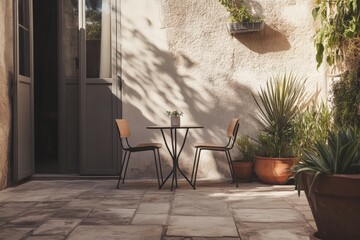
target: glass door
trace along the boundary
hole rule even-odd
[[[119,38],[117,30],[119,29],[119,8],[120,2],[115,0],[79,0],[79,47],[80,105],[80,174],[116,174],[118,170],[118,139],[117,130],[115,124],[115,118],[119,117],[121,113],[121,109],[120,72],[119,58],[120,58]]]

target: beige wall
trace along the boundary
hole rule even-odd
[[[269,76],[281,70],[293,70],[309,77],[308,86],[309,91],[322,88],[324,84],[323,70],[316,71],[315,54],[312,38],[314,34],[313,20],[311,14],[311,1],[295,0],[264,0],[252,1],[253,9],[265,19],[266,25],[263,31],[256,33],[239,34],[233,37],[226,32],[227,13],[217,0],[185,0],[179,1],[157,0],[122,0],[122,63],[125,86],[123,98],[123,117],[128,119],[133,130],[132,142],[151,140],[162,142],[160,131],[146,130],[146,125],[167,124],[169,120],[165,113],[166,110],[178,109],[184,111],[183,122],[204,125],[204,130],[191,130],[185,151],[179,165],[189,173],[193,161],[194,149],[190,146],[195,142],[201,141],[226,142],[225,129],[231,117],[240,117],[240,134],[256,134],[256,126],[249,115],[254,112],[255,106],[251,94],[257,92],[265,83]],[[222,154],[207,153],[203,155],[199,170],[200,177],[214,178],[229,177],[228,168],[225,161],[214,161],[214,159],[225,159]],[[132,164],[137,166],[129,170],[129,176],[141,175],[154,177],[153,162],[150,155],[138,155]],[[171,161],[164,147],[162,153],[164,161]],[[232,156],[238,155],[235,148]]]
[[[10,149],[11,137],[10,133],[11,127],[11,105],[10,96],[13,77],[13,30],[12,13],[13,13],[11,0],[2,0],[0,3],[0,189],[2,189],[9,184],[9,164],[11,153]]]

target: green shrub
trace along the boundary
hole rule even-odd
[[[298,156],[301,156],[303,151],[312,148],[316,142],[321,141],[325,142],[328,136],[329,131],[332,128],[331,123],[331,112],[329,108],[326,103],[317,104],[315,98],[308,107],[302,112],[298,114],[294,121],[294,143],[296,146],[296,151]]]
[[[335,124],[341,126],[355,126],[360,128],[359,110],[360,102],[360,80],[356,73],[347,73],[341,77],[340,81],[336,82],[332,85],[333,95],[333,100],[332,98],[333,103],[334,119]]]

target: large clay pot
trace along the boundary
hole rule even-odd
[[[239,182],[249,182],[252,180],[252,176],[254,167],[254,163],[253,162],[249,162],[233,161],[232,163],[234,170],[235,177],[238,181]]]
[[[314,174],[304,173],[302,176],[302,187],[305,191],[312,212],[317,226],[318,231],[315,236],[325,240],[337,240],[341,239],[352,240],[356,240],[360,239],[360,229],[359,225],[360,221],[360,174],[353,174],[343,175],[339,174],[333,175],[318,175],[312,187],[311,192],[309,192],[309,187],[312,182]]]
[[[299,162],[299,157],[285,158],[258,157],[258,155],[255,159],[255,172],[260,182],[267,184],[282,184],[286,183],[288,179],[292,174],[291,167]]]

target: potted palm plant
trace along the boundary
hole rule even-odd
[[[261,182],[269,184],[282,184],[286,183],[291,173],[290,169],[294,164],[298,163],[298,158],[295,153],[296,147],[294,125],[294,120],[307,101],[305,101],[306,95],[305,89],[306,77],[300,77],[291,72],[289,73],[284,72],[283,74],[280,73],[269,79],[265,88],[261,89],[258,93],[259,99],[253,94],[258,110],[258,115],[253,117],[256,122],[261,126],[261,132],[258,137],[259,149],[258,153],[255,159],[255,173]]]
[[[252,15],[249,11],[246,5],[244,0],[219,0],[220,3],[226,8],[230,15],[229,19],[231,20],[227,24],[227,28],[228,32],[232,34],[248,32],[259,31],[264,28],[264,21],[260,17]]]
[[[317,226],[318,232],[314,235],[319,238],[328,240],[347,239],[360,239],[360,230],[359,226],[360,218],[360,130],[349,127],[330,131],[327,141],[318,141],[312,149],[305,150],[299,165],[294,166],[296,188],[300,196],[300,189],[304,190]]]
[[[239,150],[241,155],[238,159],[234,160],[232,164],[233,166],[234,172],[236,179],[240,182],[250,182],[252,178],[254,166],[255,153],[257,148],[250,137],[248,135],[244,135],[240,137],[236,140],[236,145]]]

